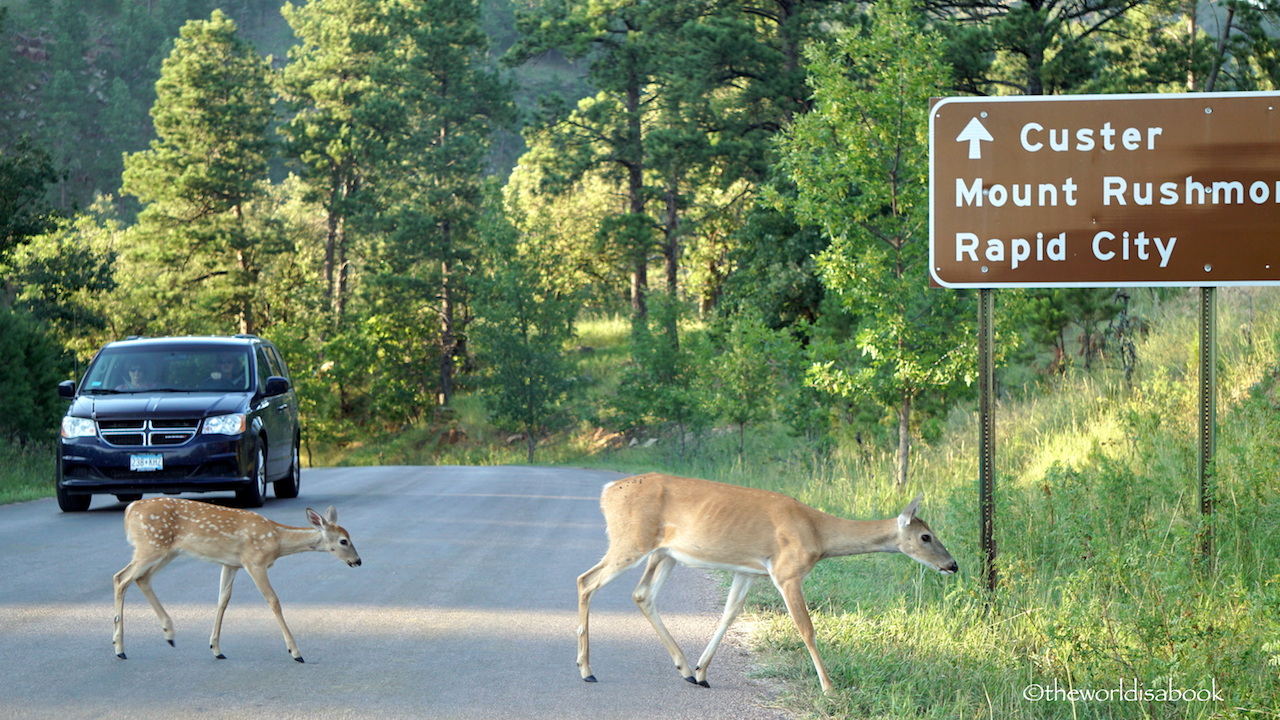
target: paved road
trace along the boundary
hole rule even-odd
[[[388,718],[698,718],[783,718],[783,713],[760,706],[769,701],[761,684],[746,677],[748,658],[726,640],[710,672],[710,690],[685,684],[629,596],[640,575],[636,569],[599,593],[593,603],[592,664],[600,683],[583,683],[575,666],[576,576],[600,559],[606,544],[597,498],[600,486],[618,473],[552,468],[389,467],[308,470],[298,500],[269,500],[262,513],[285,524],[304,525],[303,507],[335,505],[365,563],[354,570],[324,553],[282,557],[270,574],[306,663],[294,663],[286,653],[276,623],[247,575],[240,572],[221,636],[226,660],[215,660],[206,646],[219,582],[217,566],[181,557],[155,577],[155,589],[176,623],[176,649],[165,644],[154,615],[136,588],[130,588],[125,607],[127,661],[117,660],[111,649],[111,576],[128,562],[130,551],[121,528],[123,506],[96,497],[88,514],[62,514],[50,500],[0,507],[0,718]],[[687,655],[696,658],[714,628],[725,592],[703,573],[681,567],[665,587],[660,608]]]

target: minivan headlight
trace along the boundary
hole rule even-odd
[[[61,433],[62,437],[67,438],[92,437],[96,435],[96,425],[93,419],[78,417],[66,416],[62,418]]]
[[[205,419],[202,430],[203,434],[237,435],[243,433],[246,427],[246,415],[242,413],[231,414],[211,417]]]

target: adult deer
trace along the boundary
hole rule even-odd
[[[591,597],[602,587],[648,558],[647,566],[632,597],[656,631],[683,678],[706,688],[707,669],[724,635],[740,611],[753,580],[768,574],[781,594],[811,656],[825,693],[834,688],[816,648],[814,629],[802,590],[802,583],[819,559],[875,552],[900,552],[946,575],[958,571],[958,565],[925,522],[915,516],[924,493],[916,497],[896,519],[865,521],[844,520],[817,510],[779,493],[707,481],[650,473],[608,483],[601,493],[601,508],[607,524],[609,548],[601,561],[578,578],[579,618],[577,663],[584,681],[596,682],[589,663],[589,617]],[[734,575],[720,624],[693,670],[657,612],[656,597],[676,562],[694,567],[733,571]]]
[[[132,502],[125,510],[124,525],[127,539],[134,548],[132,561],[114,576],[114,648],[119,658],[126,659],[123,644],[123,601],[128,586],[132,581],[143,592],[160,620],[165,637],[170,645],[174,644],[174,625],[151,588],[152,576],[180,554],[220,564],[222,568],[219,598],[209,646],[217,659],[226,659],[220,650],[220,628],[238,568],[245,568],[264,597],[279,623],[288,651],[297,662],[304,662],[293,637],[284,620],[278,598],[268,580],[267,571],[279,557],[307,551],[329,552],[352,567],[360,566],[362,562],[345,529],[336,524],[336,509],[330,505],[323,517],[308,507],[306,513],[311,528],[284,526],[255,513],[196,501],[163,497]]]

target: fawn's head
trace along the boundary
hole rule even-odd
[[[336,523],[336,508],[330,505],[323,516],[310,508],[306,509],[307,518],[311,525],[317,528],[321,533],[319,542],[315,546],[316,550],[328,552],[352,567],[360,566],[362,561],[351,540],[348,532]]]

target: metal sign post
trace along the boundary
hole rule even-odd
[[[1206,287],[1200,290],[1199,319],[1199,355],[1200,363],[1199,386],[1199,423],[1198,468],[1199,502],[1202,524],[1200,531],[1200,559],[1204,569],[1211,571],[1213,566],[1213,538],[1212,527],[1208,521],[1213,512],[1213,461],[1215,450],[1216,436],[1216,288]]]
[[[980,436],[979,499],[984,582],[988,590],[994,591],[998,583],[996,564],[997,551],[994,537],[995,427],[994,350],[994,334],[993,289],[983,288],[979,292],[978,329],[979,409]]]

